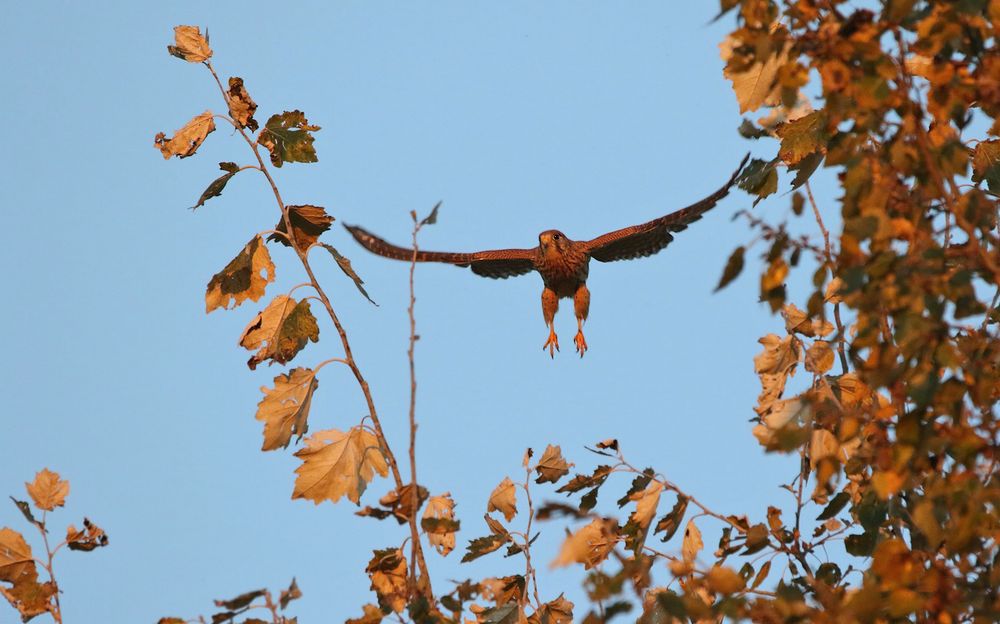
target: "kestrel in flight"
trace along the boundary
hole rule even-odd
[[[684,230],[728,194],[749,158],[749,153],[726,183],[711,195],[687,207],[647,222],[607,233],[588,241],[574,241],[558,230],[547,230],[538,235],[539,246],[528,249],[507,249],[460,253],[417,251],[415,260],[421,262],[439,262],[470,268],[476,275],[501,279],[537,271],[543,279],[542,304],[543,317],[550,332],[542,350],[549,348],[551,358],[559,347],[553,321],[561,298],[573,297],[578,329],[574,342],[581,358],[588,347],[581,329],[589,313],[590,293],[586,285],[590,258],[603,262],[633,259],[653,255],[667,246],[673,239],[672,234]],[[357,226],[344,225],[360,244],[371,252],[385,257],[409,262],[414,260],[414,249],[395,246]]]

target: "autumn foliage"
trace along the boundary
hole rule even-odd
[[[291,496],[319,503],[349,500],[362,516],[402,527],[390,544],[373,544],[367,573],[374,598],[349,622],[373,624],[387,618],[418,622],[601,622],[623,616],[643,622],[717,622],[725,618],[763,622],[1000,622],[998,439],[996,404],[1000,388],[1000,233],[996,200],[1000,191],[1000,53],[996,48],[1000,0],[948,2],[883,1],[866,8],[836,0],[722,0],[719,16],[735,26],[719,47],[743,121],[737,129],[760,152],[737,181],[756,206],[738,213],[750,230],[747,243],[721,259],[720,289],[759,266],[760,302],[774,313],[774,323],[752,363],[761,383],[756,405],[747,406],[747,443],[799,457],[780,498],[754,509],[714,510],[658,469],[633,466],[615,439],[600,441],[571,464],[557,444],[524,453],[519,470],[503,475],[487,501],[462,501],[464,510],[483,509],[460,522],[450,493],[430,492],[419,484],[413,435],[408,465],[384,434],[376,404],[334,308],[311,269],[311,262],[334,262],[367,299],[363,284],[346,257],[322,238],[335,219],[318,205],[285,205],[270,168],[318,161],[312,136],[320,130],[299,110],[273,114],[262,124],[242,78],[219,79],[208,39],[194,26],[178,26],[169,54],[206,68],[217,84],[224,108],[197,115],[170,137],[160,132],[153,141],[166,159],[192,157],[219,122],[233,128],[249,149],[250,164],[224,163],[195,206],[220,197],[232,177],[251,171],[267,178],[277,207],[277,225],[257,232],[207,284],[207,312],[254,303],[261,309],[239,338],[251,369],[265,363],[283,366],[258,403],[265,452],[289,449],[299,461]],[[20,533],[0,529],[0,592],[27,619],[46,612],[61,622],[51,557],[63,545],[83,551],[108,543],[102,531],[88,521],[48,554],[47,582]],[[369,407],[364,419],[345,429],[320,429],[309,408],[328,365],[349,371]],[[429,577],[426,560],[430,556],[523,558],[523,574],[453,582]],[[295,582],[276,599],[263,589],[218,604],[212,622],[237,621],[254,608],[277,624],[295,621],[284,610],[300,593]],[[62,504],[69,485],[45,470],[27,487],[42,520],[22,501],[15,501],[27,521],[47,535],[45,514]],[[588,605],[538,593],[537,576],[547,565],[581,568]],[[267,292],[275,276],[268,243],[292,247],[308,283],[284,293]],[[554,561],[532,560],[539,521],[570,527]],[[295,360],[305,345],[319,340],[320,326],[332,325],[340,344],[334,357],[310,365]],[[814,194],[809,180],[817,174],[837,179],[837,196]],[[806,292],[791,292],[789,276],[805,270],[812,276]],[[414,254],[419,230],[435,222],[437,207],[425,219],[412,212]],[[707,549],[701,531],[711,524],[723,537]],[[411,375],[416,340],[411,275]],[[415,377],[411,377],[410,428],[415,431]]]

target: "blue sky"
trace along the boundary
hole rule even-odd
[[[272,5],[208,3],[24,3],[7,5],[9,30],[0,42],[7,144],[0,154],[7,235],[0,252],[6,276],[0,316],[9,348],[0,377],[5,405],[0,439],[0,493],[24,497],[23,482],[47,466],[72,481],[69,503],[51,522],[58,527],[88,516],[109,532],[111,546],[91,554],[63,553],[57,561],[66,622],[152,622],[162,616],[210,613],[211,601],[262,586],[281,588],[295,575],[305,595],[293,611],[303,622],[344,620],[372,599],[363,569],[373,550],[401,542],[402,528],[353,516],[354,506],[290,501],[296,459],[289,453],[263,453],[255,406],[279,368],[246,369],[239,333],[265,302],[204,315],[204,286],[256,232],[273,227],[278,215],[263,179],[243,173],[201,210],[189,211],[224,159],[248,163],[249,151],[239,138],[220,127],[193,158],[164,162],[152,139],[207,109],[225,110],[207,70],[166,55],[174,24],[208,26],[219,74],[241,76],[259,107],[257,118],[297,107],[322,128],[316,139],[319,164],[284,166],[276,175],[286,202],[322,204],[333,215],[403,244],[409,239],[409,210],[424,212],[443,200],[438,224],[422,232],[422,248],[460,251],[535,245],[538,232],[554,227],[579,240],[670,212],[717,189],[748,149],[770,158],[775,145],[751,145],[737,135],[738,107],[722,72],[717,46],[730,22],[711,23],[713,3],[455,2],[432,3],[352,2],[298,4],[277,12]],[[753,238],[744,223],[729,218],[752,201],[735,193],[658,255],[638,262],[591,265],[590,351],[582,361],[571,352],[575,323],[567,301],[555,322],[564,350],[552,361],[540,348],[546,337],[537,275],[496,282],[444,265],[418,267],[419,477],[433,493],[452,492],[462,524],[459,546],[487,532],[482,519],[489,492],[507,475],[518,478],[523,448],[556,444],[584,472],[598,463],[582,446],[615,436],[634,465],[652,465],[714,509],[762,520],[767,504],[789,501],[776,486],[794,475],[794,460],[762,453],[748,423],[759,387],[752,365],[758,337],[784,327],[757,300],[756,253],[741,280],[718,294],[711,293],[731,250]],[[378,308],[361,299],[335,266],[317,254],[313,262],[346,326],[394,447],[402,454],[407,406],[407,266],[365,253],[338,225],[324,238],[353,260]],[[310,429],[351,427],[364,415],[364,403],[348,371],[331,366],[322,371]],[[439,592],[448,579],[510,574],[524,569],[521,559],[488,558],[461,567],[457,551],[447,559],[429,554]],[[579,570],[544,571],[539,584],[543,597],[580,601]],[[304,349],[295,364],[310,365],[341,354],[335,331],[321,320],[321,341]],[[291,253],[272,247],[278,278],[268,294],[283,293],[304,278]],[[551,561],[567,523],[543,523],[536,558]],[[788,198],[777,196],[754,209],[776,219],[788,212]],[[0,526],[25,527],[12,504],[0,510]],[[390,484],[374,482],[365,502],[373,503]],[[611,503],[628,485],[623,479],[603,499]],[[707,521],[703,529],[710,549],[718,533]],[[0,605],[0,622],[13,621],[13,612]],[[821,180],[820,200],[833,196]]]

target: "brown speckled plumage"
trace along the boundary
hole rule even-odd
[[[727,182],[713,194],[685,208],[647,222],[607,233],[588,241],[573,241],[557,230],[548,230],[539,234],[539,246],[529,249],[506,249],[465,253],[418,251],[415,259],[420,262],[441,262],[469,268],[478,275],[493,278],[506,278],[536,271],[542,276],[544,287],[542,295],[543,317],[551,332],[544,346],[553,356],[558,344],[553,322],[560,298],[573,297],[578,326],[575,344],[581,357],[588,347],[581,331],[589,310],[590,295],[586,285],[590,259],[607,262],[651,256],[664,248],[673,240],[673,233],[683,231],[729,193],[748,159],[748,154]],[[369,251],[385,257],[410,262],[413,258],[413,250],[393,245],[357,226],[345,225],[354,238]]]

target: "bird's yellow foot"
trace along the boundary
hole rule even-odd
[[[577,352],[579,352],[581,359],[588,348],[588,346],[583,335],[582,331],[578,331],[574,339],[575,344]]]
[[[559,348],[558,339],[554,329],[550,329],[550,333],[548,338],[546,342],[543,346],[544,351],[547,347],[550,352],[550,357],[554,358],[554,352],[560,349]]]

